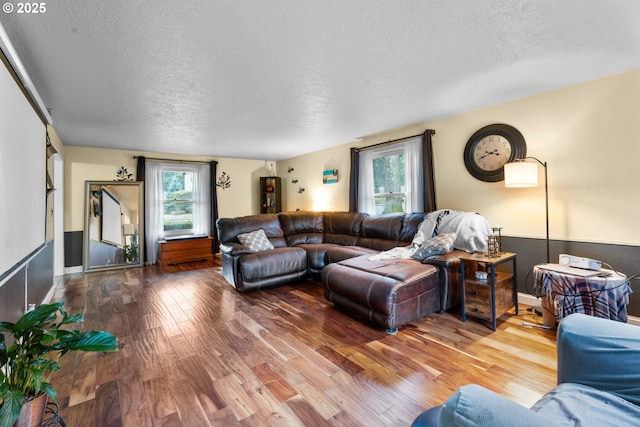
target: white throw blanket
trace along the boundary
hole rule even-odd
[[[425,241],[439,234],[446,233],[456,233],[454,248],[466,251],[470,253],[486,251],[487,245],[487,238],[492,232],[491,226],[483,216],[473,212],[466,212],[451,210],[439,210],[428,213],[419,227],[410,245],[391,249],[369,257],[370,261],[385,259],[409,259]]]

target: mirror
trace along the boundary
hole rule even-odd
[[[117,181],[113,182],[91,181],[86,181],[85,201],[84,260],[84,271],[92,271],[143,266],[143,258],[144,224],[142,212],[143,200],[143,183],[136,181]]]

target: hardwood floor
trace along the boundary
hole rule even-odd
[[[457,387],[470,383],[478,383],[528,407],[556,384],[555,331],[523,326],[523,321],[542,323],[531,314],[505,315],[498,320],[498,329],[494,334],[485,322],[471,318],[463,323],[458,312],[432,315],[404,326],[393,336],[358,321],[332,307],[323,297],[321,283],[312,280],[248,294],[239,294],[222,278],[220,265],[195,263],[171,267],[148,267],[68,276],[53,298],[64,301],[67,312],[85,312],[85,329],[105,329],[119,336],[119,351],[106,354],[70,354],[62,362],[62,371],[53,378],[61,414],[68,426],[407,426],[422,410],[443,402]]]

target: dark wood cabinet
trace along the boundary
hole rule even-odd
[[[260,177],[260,213],[277,213],[282,211],[281,190],[281,177]]]

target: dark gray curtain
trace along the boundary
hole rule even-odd
[[[219,252],[219,241],[217,233],[216,224],[218,217],[217,189],[216,181],[218,161],[210,161],[210,178],[211,182],[210,187],[211,219],[212,252],[215,254]]]
[[[359,148],[350,148],[350,176],[349,199],[349,212],[358,212],[358,187],[359,165]]]
[[[423,193],[424,205],[424,212],[431,212],[436,210],[435,185],[434,179],[432,137],[435,133],[435,130],[428,129],[423,133],[422,140],[423,163],[424,179]]]
[[[146,165],[146,158],[142,156],[137,156],[136,180],[138,181],[145,182]],[[146,210],[145,208],[146,198],[146,186],[144,189],[144,193],[141,205],[142,207],[142,212],[140,212],[138,216],[143,219],[143,224],[144,222],[146,228],[146,218],[145,214]],[[147,260],[146,239],[143,239],[143,241],[138,243],[141,244],[143,248],[143,262],[146,266]]]

